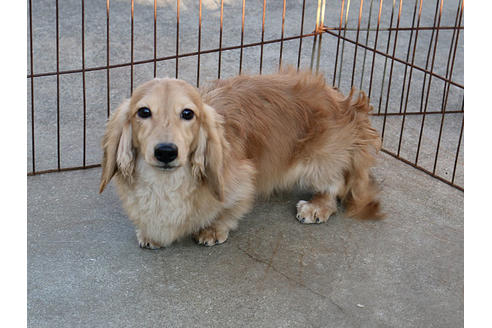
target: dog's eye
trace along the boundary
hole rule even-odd
[[[190,109],[184,109],[181,113],[181,118],[185,120],[189,120],[193,119],[194,116],[194,112]]]
[[[142,107],[137,111],[137,115],[142,118],[147,118],[151,116],[151,111],[150,109],[146,107]]]

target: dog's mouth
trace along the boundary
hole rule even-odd
[[[180,167],[179,165],[173,165],[163,164],[165,165],[161,165],[153,166],[156,168],[162,171],[173,171]]]

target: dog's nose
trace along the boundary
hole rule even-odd
[[[164,163],[169,163],[176,159],[178,155],[178,149],[176,145],[172,143],[163,143],[156,145],[154,150],[154,154],[157,160]]]

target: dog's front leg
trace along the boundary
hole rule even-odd
[[[233,208],[226,209],[208,226],[199,230],[199,231],[193,234],[193,238],[199,245],[212,246],[224,243],[228,238],[230,231],[237,228],[240,218],[245,214],[250,211],[253,203],[253,195],[236,203]]]

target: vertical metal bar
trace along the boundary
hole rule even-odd
[[[427,89],[427,93],[426,97],[424,110],[424,114],[422,118],[421,128],[419,138],[417,149],[417,152],[415,160],[415,164],[417,165],[419,156],[422,138],[424,128],[427,109],[430,92],[431,83],[432,79],[432,75],[430,75],[428,84]],[[434,46],[433,54],[432,58],[430,71],[433,72],[438,41],[440,22],[441,22],[443,2],[445,0],[441,0],[439,8],[439,13],[437,27],[436,32],[436,36]]]
[[[455,160],[453,170],[452,179],[451,181],[454,185],[456,171],[457,165],[462,139],[464,124],[464,115],[463,115],[461,128],[458,142],[457,149],[455,156]],[[463,101],[462,103],[462,110],[463,108]]]
[[[360,0],[360,4],[358,22],[357,26],[356,39],[354,49],[354,55],[352,72],[351,83],[351,88],[354,84],[354,81],[356,65],[358,48],[360,27],[362,15],[363,5],[363,0]]]
[[[384,83],[386,75],[388,57],[385,57],[385,61],[383,70],[383,74],[379,99],[378,110],[378,114],[381,114],[381,108],[383,93],[384,87]],[[395,4],[395,0],[393,0],[392,10],[391,14],[390,23],[390,28],[388,36],[387,44],[385,53],[389,53],[390,44],[392,31],[394,14]]]
[[[177,0],[177,9],[176,29],[176,51],[175,70],[175,77],[178,78],[179,68],[179,61],[178,63],[179,55],[179,35],[180,7],[180,0]]]
[[[130,85],[130,94],[134,93],[133,92],[133,85],[134,65],[134,0],[131,0],[131,58]]]
[[[369,37],[371,26],[371,22],[373,7],[373,0],[371,0],[369,10],[368,22],[366,36],[365,42],[365,46],[369,45],[368,44]],[[359,88],[361,91],[363,87],[363,81],[364,77],[366,60],[367,52],[367,48],[365,48],[364,51],[363,63],[362,68],[360,83]]]
[[[86,110],[86,91],[85,68],[85,4],[83,0],[81,2],[82,10],[81,25],[82,34],[81,38],[82,56],[82,80],[83,102],[83,167],[86,168]]]
[[[418,0],[415,0],[414,10],[413,12],[412,27],[410,33],[408,46],[406,60],[405,62],[408,63],[409,59],[412,41],[413,34],[415,23],[416,14],[418,5]],[[400,106],[399,112],[402,113],[403,105],[403,101],[405,94],[405,89],[407,74],[408,69],[408,65],[405,65],[404,77],[403,78],[402,88]],[[409,90],[408,88],[407,93]]]
[[[395,34],[394,45],[392,55],[392,59],[390,69],[388,85],[387,90],[387,94],[385,108],[385,114],[383,120],[382,134],[381,138],[384,143],[384,136],[387,116],[389,101],[389,97],[390,95],[392,78],[394,65],[394,60],[396,53],[396,51],[398,36],[399,27],[401,15],[402,0],[400,0],[397,21],[396,30]]]
[[[240,55],[239,70],[239,74],[243,73],[242,72],[243,54],[244,37],[244,33],[245,15],[245,0],[242,0],[242,15],[241,32]]]
[[[407,91],[406,96],[402,122],[397,153],[397,156],[399,156],[401,149],[402,140],[405,123],[406,118],[407,114],[408,102],[411,86],[412,77],[413,73],[413,67],[415,59],[416,49],[418,41],[419,30],[423,3],[423,0],[420,0],[419,7],[418,17],[417,22],[417,28],[415,34],[415,38],[413,48],[412,57],[409,75]]]
[[[107,67],[106,71],[107,93],[107,118],[109,118],[110,114],[110,60],[110,50],[109,31],[110,9],[110,0],[107,0],[106,5],[106,31],[107,35],[106,42],[106,54],[107,58],[106,63]]]
[[[299,40],[299,49],[298,53],[297,70],[301,69],[300,68],[301,58],[302,46],[303,36],[302,38],[303,32],[304,21],[305,13],[305,1],[307,0],[303,0],[302,12],[301,23],[300,36],[301,36]]]
[[[434,18],[433,25],[430,42],[429,41],[429,46],[427,54],[425,69],[426,71],[428,70],[429,60],[435,33],[436,29],[436,24],[439,7],[439,0],[436,0],[436,6]],[[422,94],[420,107],[420,111],[422,114],[424,102],[424,96],[427,77],[427,73],[424,72],[424,77],[422,85]]]
[[[56,93],[57,91],[56,100],[57,124],[57,168],[59,171],[61,167],[60,162],[61,162],[60,157],[60,118],[60,93],[59,82],[60,78],[59,69],[59,9],[58,0],[56,0]]]
[[[451,84],[445,83],[443,94],[443,99],[441,111],[442,112],[441,117],[440,128],[439,132],[438,141],[436,148],[433,170],[433,174],[435,174],[436,170],[442,135],[444,121],[450,85]],[[453,75],[456,50],[458,45],[459,35],[460,30],[456,28],[453,32],[450,49],[448,57],[448,65],[446,73],[446,78],[451,80]],[[455,22],[455,27],[461,25],[462,12],[461,10],[461,3],[458,3],[457,16]],[[448,75],[448,68],[451,60],[451,66],[449,70],[449,78]],[[452,51],[454,45],[454,52]],[[458,15],[459,17],[459,24],[458,21]],[[456,32],[456,38],[454,37]]]
[[[154,15],[153,20],[154,18],[153,24],[154,22],[153,28],[154,40],[153,38],[154,56],[154,62],[153,77],[156,78],[156,73],[157,59],[156,61],[157,55],[157,35],[156,31],[157,25],[156,23],[157,19],[156,20],[157,14],[157,10],[156,1],[158,0],[154,0]]]
[[[198,45],[197,64],[197,77],[196,86],[199,87],[200,79],[200,75],[201,47],[201,41],[202,21],[202,0],[199,0],[199,11],[198,30]]]
[[[282,19],[281,30],[281,38],[280,45],[279,64],[279,69],[281,68],[282,64],[283,43],[284,35],[285,16],[286,10],[286,0],[284,0],[283,3]]]
[[[335,58],[334,71],[332,85],[335,86],[336,75],[337,73],[338,59],[339,51],[341,36],[342,27],[343,19],[343,15],[345,0],[342,0],[341,8],[340,13],[340,19],[338,32],[337,45],[336,53]],[[383,0],[379,0],[381,1]]]
[[[319,71],[321,52],[322,42],[324,23],[325,10],[326,4],[326,0],[323,0],[322,5],[320,20],[320,23],[318,27],[319,33],[318,45],[317,50],[316,69],[316,73],[320,72]]]
[[[377,24],[375,37],[374,50],[377,50],[378,36],[379,35],[380,23],[382,8],[382,6],[383,0],[380,0],[379,5],[378,20]],[[373,51],[373,55],[372,60],[370,78],[368,94],[369,99],[371,99],[372,89],[373,76],[374,72],[375,60],[376,51]]]
[[[320,18],[321,4],[321,0],[318,0],[317,14],[316,16],[315,35],[313,39],[313,43],[311,57],[310,67],[311,71],[313,69],[315,52],[316,48],[316,42],[318,37],[320,22],[319,24]]]
[[[30,80],[31,90],[31,134],[32,156],[32,171],[34,175],[36,173],[35,156],[35,131],[34,100],[34,77],[31,76]],[[32,14],[32,0],[29,0],[29,34],[30,56],[30,71],[31,75],[34,75],[33,66],[33,49]]]
[[[263,1],[263,6],[262,25],[261,39],[260,50],[260,64],[259,71],[260,75],[262,73],[263,61],[264,44],[264,40],[265,22],[265,18],[266,4],[266,0]]]
[[[221,0],[220,20],[220,24],[219,41],[219,49],[218,68],[218,79],[220,79],[221,75],[221,65],[222,53],[222,49],[223,29],[223,8],[224,0]]]
[[[338,87],[340,87],[341,79],[341,78],[343,67],[344,50],[345,44],[345,39],[347,28],[348,22],[348,18],[350,6],[350,0],[348,0],[346,11],[344,28],[343,30],[343,34],[342,47],[340,61],[340,68],[338,78]]]

